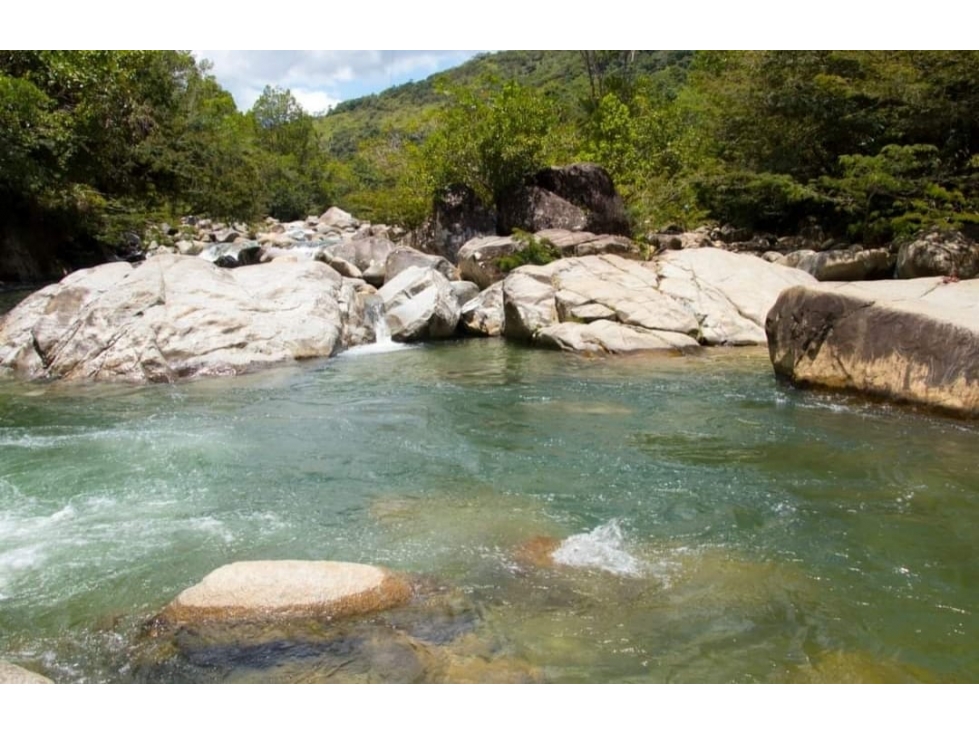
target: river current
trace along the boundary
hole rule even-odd
[[[406,572],[449,595],[453,614],[406,627],[424,649],[469,647],[465,679],[504,679],[511,672],[553,682],[979,681],[979,473],[976,425],[907,409],[777,385],[763,349],[712,350],[701,356],[597,359],[516,347],[497,340],[471,340],[387,351],[371,349],[243,377],[147,387],[57,385],[0,380],[0,656],[63,682],[167,680],[290,680],[290,658],[331,654],[330,674],[348,664],[338,646],[265,647],[253,656],[184,653],[184,663],[153,668],[141,648],[145,623],[174,596],[222,564],[252,559],[321,559],[372,563]],[[416,654],[414,679],[427,679]]]

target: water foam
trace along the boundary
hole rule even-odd
[[[345,351],[342,356],[359,356],[371,354],[377,354],[410,349],[413,345],[393,341],[392,337],[383,312],[383,306],[378,299],[367,306],[367,317],[371,321],[375,335],[375,342],[353,347]]]
[[[634,577],[642,576],[646,570],[645,564],[625,550],[623,532],[616,518],[599,526],[587,533],[573,535],[564,540],[552,554],[552,558],[556,564],[575,567],[599,569],[616,575]]]

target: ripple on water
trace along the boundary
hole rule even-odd
[[[862,660],[833,660],[834,650],[865,655],[886,668],[893,659],[940,679],[979,680],[979,615],[961,613],[979,607],[975,427],[918,413],[785,389],[775,384],[766,356],[735,352],[693,359],[582,359],[484,340],[359,354],[228,380],[145,387],[18,386],[0,380],[0,594],[3,598],[0,656],[33,661],[60,680],[140,680],[130,648],[141,624],[183,589],[226,562],[264,558],[330,559],[377,563],[428,576],[463,599],[433,622],[424,608],[401,615],[397,635],[361,639],[355,664],[332,648],[300,647],[284,679],[370,680],[370,660],[425,659],[423,680],[507,677],[537,670],[558,681],[706,681],[846,678]],[[280,647],[257,647],[243,657],[229,648],[227,679],[275,679],[277,668],[254,660],[291,658]],[[210,653],[200,650],[195,672],[172,669],[173,680],[204,680]]]

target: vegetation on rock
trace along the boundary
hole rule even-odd
[[[501,272],[505,273],[526,264],[545,265],[561,257],[560,253],[551,241],[546,238],[538,237],[526,232],[517,230],[510,236],[515,240],[524,243],[524,247],[511,254],[500,257],[497,264]]]

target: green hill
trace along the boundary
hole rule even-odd
[[[317,128],[323,138],[327,152],[341,160],[348,160],[356,154],[361,144],[384,133],[396,131],[416,136],[424,135],[433,112],[445,104],[446,96],[438,90],[476,84],[488,78],[504,81],[514,80],[527,87],[534,89],[571,111],[579,100],[589,95],[589,83],[586,64],[581,51],[502,51],[479,55],[459,66],[433,75],[423,80],[393,87],[380,93],[345,101],[317,120]],[[631,67],[636,74],[650,74],[668,67],[686,68],[692,56],[691,51],[637,51]]]
[[[345,102],[316,122],[331,168],[329,178],[335,200],[365,218],[413,225],[431,210],[432,198],[449,183],[467,183],[490,205],[502,187],[541,166],[588,160],[602,165],[610,173],[629,210],[636,231],[643,232],[669,224],[687,227],[721,221],[758,232],[787,234],[806,229],[858,243],[887,243],[933,227],[957,229],[979,225],[979,53],[970,51],[510,51],[481,55],[454,69],[368,97]]]

